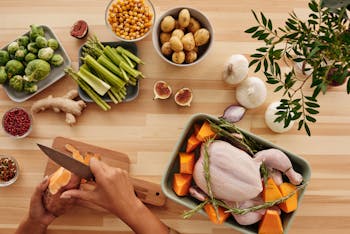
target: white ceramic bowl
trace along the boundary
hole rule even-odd
[[[2,155],[0,155],[0,159],[8,158],[9,159],[13,161],[16,167],[16,172],[14,177],[7,181],[5,181],[0,178],[0,187],[6,187],[12,184],[17,180],[19,173],[19,166],[17,161],[14,157]],[[1,168],[1,164],[0,166]]]
[[[151,16],[152,14],[151,25],[149,29],[146,33],[141,36],[134,39],[128,39],[118,36],[113,30],[111,25],[108,20],[109,14],[109,10],[115,2],[116,3],[121,2],[125,0],[111,0],[107,6],[105,12],[105,22],[107,27],[110,31],[118,40],[128,42],[134,42],[139,41],[148,36],[152,30],[153,27],[155,22],[155,16],[156,18],[154,6],[150,0],[141,0],[139,1],[143,1],[144,5],[148,6]],[[120,22],[118,20],[117,24],[119,27]],[[124,28],[125,30],[125,26],[121,26],[123,30]]]
[[[23,108],[19,107],[14,107],[5,112],[2,118],[2,127],[4,131],[9,136],[17,139],[24,138],[29,135],[32,129],[33,121],[33,119],[31,115],[28,111]],[[11,118],[11,121],[9,121],[17,127],[15,128],[26,128],[27,130],[22,134],[18,134],[9,131],[7,125],[5,128],[5,124],[10,124],[5,122],[9,120],[7,120],[7,116],[10,114],[14,117],[8,117]],[[30,123],[25,123],[21,120],[22,121],[12,119],[14,118],[17,116],[16,110],[17,111],[21,111],[25,113],[28,117],[29,122]],[[28,129],[27,126],[28,124],[29,124]]]
[[[153,29],[152,36],[153,45],[159,56],[167,62],[173,65],[183,67],[191,66],[197,64],[203,60],[207,55],[213,43],[214,38],[213,35],[214,34],[212,26],[208,18],[201,12],[195,9],[189,7],[183,6],[173,8],[166,11],[158,18],[155,24]],[[163,18],[170,15],[177,19],[179,12],[183,9],[188,9],[192,18],[193,16],[200,23],[202,28],[206,28],[210,34],[209,42],[206,44],[198,48],[198,53],[197,58],[194,62],[190,63],[185,63],[179,64],[175,63],[169,58],[162,54],[161,49],[161,43],[159,38],[161,30],[160,28],[160,24]]]

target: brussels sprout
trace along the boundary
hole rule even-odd
[[[0,50],[0,66],[2,66],[6,65],[6,64],[10,59],[9,54],[8,52],[4,50]]]
[[[18,49],[15,54],[15,59],[19,61],[23,61],[28,52],[27,49],[23,48],[19,49]]]
[[[1,66],[0,69],[0,84],[4,84],[7,80],[7,74],[5,70],[5,66]]]
[[[30,52],[31,53],[29,53],[26,55],[24,60],[27,62],[29,62],[37,58],[38,57],[34,54]]]
[[[9,81],[9,86],[13,88],[14,89],[19,92],[23,90],[24,81],[23,77],[19,75],[16,75],[12,77]]]
[[[62,56],[59,54],[54,54],[50,61],[50,62],[52,65],[57,67],[63,64],[64,61]]]
[[[17,39],[17,41],[20,47],[21,46],[27,47],[27,46],[29,43],[29,37],[25,35],[20,37]]]
[[[46,78],[50,72],[51,70],[50,64],[44,60],[40,59],[36,59],[31,61],[27,64],[25,71],[25,75],[24,78],[26,81],[33,82],[37,82]]]
[[[42,48],[48,47],[47,46],[48,43],[46,38],[42,36],[38,36],[35,41],[36,44],[39,49]]]
[[[49,39],[47,44],[48,46],[49,47],[53,49],[54,50],[58,49],[59,46],[58,41],[52,38],[50,39]]]
[[[24,81],[23,90],[24,91],[29,93],[33,93],[37,91],[38,89],[38,87],[36,83],[34,82],[30,82]]]
[[[49,47],[45,47],[47,48],[43,48],[39,50],[38,54],[38,58],[43,59],[41,60],[49,61],[52,57],[54,53],[53,49]]]
[[[20,75],[23,74],[24,70],[24,67],[22,63],[16,60],[11,60],[7,62],[6,65],[5,69],[8,75],[8,78],[10,78],[16,75]]]
[[[36,42],[35,41],[38,36],[43,36],[43,37],[45,36],[44,29],[41,27],[37,25],[33,25],[35,24],[31,25],[30,26],[31,30],[29,34],[30,39],[32,42]]]
[[[27,47],[28,51],[35,54],[38,53],[38,48],[35,42],[32,42],[28,44]]]
[[[14,41],[15,42],[11,42],[8,46],[7,51],[10,53],[8,54],[14,55],[17,50],[19,49],[19,45],[18,42]]]

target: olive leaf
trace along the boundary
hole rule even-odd
[[[274,92],[281,92],[283,98],[276,117],[277,122],[283,121],[285,126],[293,120],[298,120],[298,130],[304,129],[307,134],[311,135],[309,124],[316,122],[315,115],[319,114],[317,96],[321,93],[326,94],[329,85],[345,83],[347,79],[346,90],[349,95],[350,91],[350,38],[349,19],[346,11],[350,4],[349,0],[341,1],[325,0],[320,4],[315,0],[311,0],[308,6],[311,11],[306,20],[300,19],[295,12],[291,12],[286,20],[283,27],[274,28],[272,20],[268,18],[262,11],[258,14],[252,9],[252,13],[258,25],[252,26],[244,32],[251,34],[251,37],[261,41],[265,41],[265,45],[256,49],[256,52],[250,56],[254,59],[249,63],[249,67],[255,66],[255,72],[259,72],[262,68],[266,78],[266,82],[272,85],[276,85]],[[283,63],[292,68],[295,63],[301,63],[304,74],[310,73],[312,74],[302,76],[293,69],[289,72],[282,74],[280,66]],[[312,95],[310,96],[305,95],[306,88],[311,89]],[[308,87],[304,85],[312,84]]]

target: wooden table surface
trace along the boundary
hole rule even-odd
[[[232,54],[240,53],[249,56],[259,44],[242,31],[255,24],[250,9],[261,10],[273,19],[275,24],[281,24],[291,10],[302,16],[307,15],[307,0],[288,1],[284,0],[247,0],[243,1],[221,0],[214,1],[204,0],[185,1],[153,0],[158,16],[167,9],[178,5],[189,6],[203,11],[209,18],[214,28],[214,43],[208,57],[201,63],[192,67],[180,68],[168,64],[161,59],[153,48],[151,35],[137,43],[140,57],[148,63],[140,68],[148,78],[141,81],[139,96],[133,102],[116,105],[108,112],[103,112],[95,104],[89,104],[75,126],[71,127],[64,124],[64,115],[49,111],[34,115],[35,121],[32,133],[26,139],[18,140],[11,139],[0,130],[0,153],[14,156],[19,162],[21,171],[18,181],[12,186],[0,189],[0,233],[12,233],[28,209],[29,200],[34,188],[42,179],[47,159],[37,148],[36,143],[50,145],[56,136],[63,136],[123,152],[129,155],[131,161],[130,174],[159,184],[167,162],[182,130],[191,115],[200,112],[220,116],[226,106],[236,103],[234,88],[227,85],[221,80],[224,62]],[[321,106],[317,124],[311,126],[313,136],[309,137],[303,132],[297,131],[296,126],[290,131],[284,134],[274,134],[265,125],[263,116],[267,105],[271,102],[279,99],[279,94],[273,94],[274,87],[268,86],[268,98],[262,107],[247,112],[243,120],[238,123],[239,126],[305,158],[312,166],[312,178],[291,229],[289,233],[349,233],[350,225],[350,153],[349,149],[350,135],[350,102],[344,86],[330,89],[326,96],[320,95],[319,99]],[[50,1],[38,0],[32,1],[0,0],[0,47],[5,45],[27,31],[30,24],[45,24],[52,28],[57,35],[71,58],[73,67],[77,68],[78,58],[78,49],[83,42],[69,36],[70,26],[78,19],[85,19],[90,25],[90,34],[95,34],[103,41],[111,41],[115,40],[105,27],[104,12],[108,0],[64,0]],[[128,227],[112,215],[86,210],[77,214],[75,208],[67,214],[59,218],[51,225],[48,233],[63,234],[131,233]],[[183,220],[180,215],[185,208],[170,205],[163,208],[152,209],[165,223],[183,233],[189,234],[210,233],[237,233],[223,225],[213,225],[199,214],[190,220]],[[167,80],[174,90],[187,86],[193,89],[194,95],[192,106],[183,108],[176,105],[172,99],[163,101],[153,100],[152,86],[156,80]],[[13,106],[21,106],[29,109],[34,101],[49,95],[61,95],[77,86],[67,76],[41,93],[23,103],[16,103],[10,100],[0,87],[0,115]],[[252,68],[249,75],[254,75]],[[254,74],[263,78],[262,74]]]

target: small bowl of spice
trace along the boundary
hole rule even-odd
[[[3,115],[2,122],[2,126],[5,132],[9,135],[16,138],[23,138],[29,135],[30,132],[32,128],[32,119],[30,114],[24,109],[19,107],[16,107],[9,110]]]
[[[10,156],[8,156],[0,155],[0,187],[4,187],[8,186],[12,184],[17,180],[19,172],[19,168],[16,159]]]
[[[148,0],[111,0],[106,9],[105,13],[105,17],[106,25],[117,38],[122,41],[133,42],[139,41],[147,36],[150,32],[154,24],[155,20],[155,10],[153,4]]]

